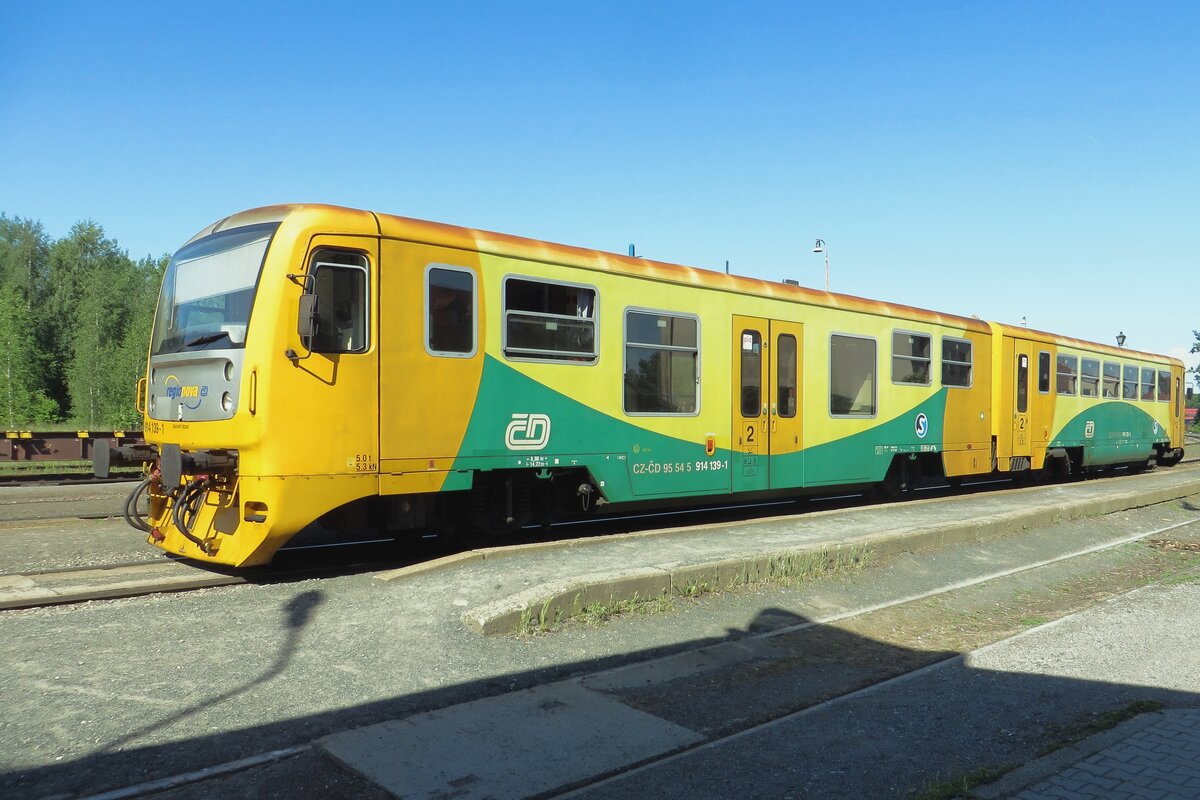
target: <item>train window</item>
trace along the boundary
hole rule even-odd
[[[323,250],[314,254],[310,268],[311,290],[316,296],[316,327],[308,348],[317,353],[361,353],[367,350],[367,258],[360,253]]]
[[[538,281],[513,277],[504,280],[504,335],[503,352],[507,358],[564,361],[568,363],[596,363],[598,355],[596,341],[596,289],[586,286]]]
[[[972,342],[965,340],[943,337],[942,342],[942,386],[969,388],[972,384]]]
[[[1158,401],[1163,402],[1170,402],[1171,379],[1169,371],[1161,370],[1158,373]]]
[[[1155,400],[1155,370],[1151,368],[1141,368],[1141,392],[1140,399],[1144,401],[1151,401]]]
[[[1029,360],[1027,354],[1019,354],[1018,359],[1017,382],[1016,389],[1017,396],[1016,409],[1017,413],[1027,413],[1028,409],[1028,384]]]
[[[793,418],[797,415],[798,381],[797,338],[790,334],[781,334],[777,340],[777,412],[780,417]]]
[[[476,353],[476,324],[475,273],[467,269],[441,265],[430,265],[426,270],[426,323],[425,342],[427,351],[433,355],[453,357],[470,357]]]
[[[892,382],[925,385],[930,385],[931,339],[929,335],[899,331],[892,331]]]
[[[1118,398],[1120,394],[1120,375],[1121,369],[1119,364],[1105,361],[1103,365],[1103,398]]]
[[[699,405],[699,320],[695,317],[626,309],[625,322],[624,411],[628,414],[663,414],[696,415]]]
[[[740,365],[741,380],[740,385],[741,417],[754,418],[760,415],[761,392],[762,356],[761,338],[758,331],[744,329],[741,334]]]
[[[1051,376],[1051,354],[1046,351],[1039,351],[1038,374],[1038,389],[1039,393],[1048,394],[1050,390]]]
[[[1124,365],[1123,371],[1122,398],[1126,400],[1136,400],[1138,397],[1138,389],[1139,373],[1137,365]]]
[[[1056,393],[1060,395],[1076,395],[1078,391],[1078,357],[1069,355],[1059,354],[1056,360]]]
[[[876,341],[871,338],[837,334],[832,334],[830,342],[830,415],[835,416],[874,416],[876,412]]]
[[[1099,396],[1100,371],[1100,362],[1096,359],[1083,358],[1081,364],[1081,369],[1080,392],[1082,397],[1095,397]]]

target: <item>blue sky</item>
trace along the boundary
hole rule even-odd
[[[329,202],[622,252],[632,243],[646,256],[758,277],[823,285],[823,259],[810,251],[818,236],[830,245],[833,290],[1046,329],[1108,343],[1122,329],[1130,347],[1184,355],[1200,322],[1195,301],[1200,260],[1200,5],[1194,2],[588,3],[280,3],[80,3],[9,4],[0,27],[0,212],[41,220],[51,235],[62,236],[78,219],[95,219],[135,257],[172,251],[201,227],[234,211],[275,202]]]

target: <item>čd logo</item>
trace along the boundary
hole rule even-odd
[[[535,414],[513,413],[511,421],[506,428],[505,441],[507,448],[511,450],[541,450],[547,445],[550,436],[551,424],[550,418],[544,414]]]

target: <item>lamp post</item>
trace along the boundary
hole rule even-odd
[[[829,255],[829,250],[824,240],[817,238],[813,249],[813,253],[824,253],[825,271],[825,287],[827,292],[830,291],[830,278]]]
[[[1127,337],[1123,332],[1119,332],[1116,337],[1116,340],[1118,347],[1123,347],[1125,343]]]

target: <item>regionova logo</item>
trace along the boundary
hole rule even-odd
[[[207,396],[209,388],[207,385],[183,385],[175,375],[168,375],[164,382],[167,397],[172,400],[176,399],[180,400],[183,406],[191,410],[199,408],[203,399]]]
[[[918,438],[922,439],[926,437],[929,429],[929,423],[927,415],[924,413],[919,413],[916,418],[915,423],[915,432]]]
[[[508,449],[519,451],[531,451],[544,449],[549,441],[551,429],[551,421],[548,415],[536,413],[514,413],[506,428],[505,437],[505,443]]]

